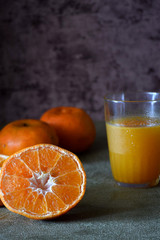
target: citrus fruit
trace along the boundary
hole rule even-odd
[[[0,153],[6,155],[10,155],[24,148],[37,144],[46,143],[58,145],[58,138],[56,133],[54,129],[49,126],[48,124],[43,122],[39,120],[31,119],[24,119],[22,120],[17,120],[10,123],[5,126],[0,132]]]
[[[1,154],[0,155],[0,170],[1,172],[1,168],[4,162],[8,157],[8,156]],[[3,206],[3,204],[1,200],[0,201],[0,206]]]
[[[63,106],[59,107],[56,107],[51,109],[47,111],[41,116],[41,120],[48,123],[49,124],[55,129],[59,138],[59,146],[76,153],[84,151],[88,149],[94,141],[95,139],[96,133],[95,126],[92,120],[88,114],[83,110],[79,108],[74,107],[70,107]]]
[[[86,184],[86,175],[81,162],[76,155],[62,148],[49,144],[40,144],[22,150],[9,157],[2,166],[0,177],[0,196],[3,203],[10,211],[20,214],[33,219],[45,219],[57,217],[67,212],[77,204],[82,198],[85,192]]]

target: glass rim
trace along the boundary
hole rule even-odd
[[[104,97],[104,101],[107,102],[112,102],[119,103],[117,102],[126,103],[136,103],[140,102],[144,103],[151,102],[159,102],[160,100],[160,92],[148,91],[120,91],[118,92],[108,92],[108,97],[106,94]],[[149,99],[145,100],[141,99],[137,100],[129,100],[125,99],[123,100],[121,99],[116,99],[116,97],[118,98],[118,96],[122,95],[126,96],[128,94],[133,94],[131,95],[136,94],[134,95],[139,94],[144,95],[143,97],[147,95],[158,95],[158,98],[154,99]],[[115,97],[113,97],[114,95]]]

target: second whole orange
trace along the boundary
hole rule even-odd
[[[64,106],[60,106],[62,107],[57,107],[50,109],[44,113],[41,117],[42,121],[46,122],[55,129],[59,139],[59,145],[64,148],[70,151],[77,153],[82,152],[86,150],[91,146],[95,139],[96,133],[96,131],[94,123],[90,116],[82,109],[74,107]]]

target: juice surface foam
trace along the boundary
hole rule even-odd
[[[143,117],[137,116],[132,116],[134,117],[129,117],[112,120],[110,123],[107,124],[111,124],[116,126],[131,127],[149,127],[156,126],[160,125],[160,118]]]

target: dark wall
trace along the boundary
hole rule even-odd
[[[0,96],[1,104],[0,117],[2,122],[4,121],[8,122],[20,118],[39,118],[43,112],[49,108],[61,105],[70,105],[83,108],[90,114],[93,119],[104,119],[103,106],[103,97],[108,90],[135,90],[156,91],[160,90],[160,0],[48,0],[0,0]]]

